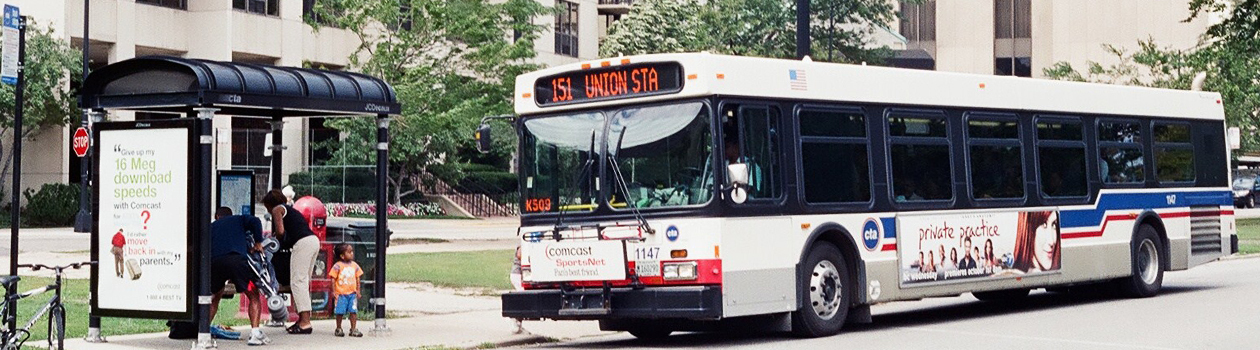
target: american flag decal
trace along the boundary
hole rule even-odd
[[[790,88],[793,90],[807,90],[807,85],[806,74],[804,70],[799,70],[793,69],[789,71],[789,76]]]

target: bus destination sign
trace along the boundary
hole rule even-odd
[[[534,95],[538,105],[543,106],[616,99],[674,93],[681,91],[683,84],[683,72],[680,63],[648,63],[592,69],[564,73],[542,78],[536,81]]]

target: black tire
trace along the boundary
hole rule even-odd
[[[1143,224],[1138,230],[1131,243],[1131,276],[1116,280],[1117,286],[1123,295],[1134,298],[1143,298],[1157,295],[1162,285],[1162,278],[1166,266],[1165,257],[1165,249],[1155,227]]]
[[[640,340],[661,340],[666,338],[673,332],[668,328],[648,326],[637,326],[627,332]]]
[[[60,350],[64,348],[65,324],[65,311],[63,306],[58,305],[50,310],[48,322],[48,339],[49,349],[54,350]]]
[[[1029,289],[1011,289],[1009,290],[1002,290],[978,292],[974,292],[972,293],[975,298],[982,301],[991,302],[1004,302],[1022,300],[1028,296],[1030,291]]]
[[[1256,204],[1255,196],[1253,195],[1248,195],[1247,198],[1246,202],[1244,203],[1244,207],[1247,208],[1255,208]]]
[[[814,245],[802,263],[798,278],[798,299],[802,306],[791,314],[793,334],[802,337],[819,337],[833,335],[839,333],[845,322],[852,303],[854,283],[850,276],[846,261],[838,248],[831,243],[821,242]]]

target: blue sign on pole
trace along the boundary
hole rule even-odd
[[[17,84],[19,65],[19,30],[21,19],[20,11],[18,7],[6,4],[4,7],[2,32],[3,40],[2,55],[0,55],[0,83],[15,85]]]

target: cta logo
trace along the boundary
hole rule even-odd
[[[666,229],[665,234],[667,239],[672,242],[677,240],[679,236],[679,231],[676,226],[672,225],[671,225]]]
[[[877,218],[868,218],[865,222],[862,229],[862,237],[865,248],[869,251],[874,251],[879,247],[880,241],[882,238],[881,228]]]

